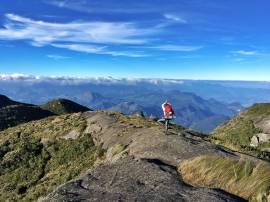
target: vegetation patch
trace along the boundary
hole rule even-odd
[[[81,105],[78,104],[72,101],[65,99],[55,99],[57,100],[52,100],[45,104],[40,107],[45,110],[46,110],[58,115],[61,115],[69,113],[82,112],[89,111],[90,109]]]
[[[216,134],[213,139],[213,140],[217,140],[218,143],[221,144],[239,149],[244,148],[250,144],[251,139],[254,135],[259,133],[262,132],[261,129],[255,127],[252,119],[237,117],[235,121],[237,121],[237,123],[234,127],[230,127],[225,130],[219,128],[215,130],[215,134]]]
[[[251,142],[251,138],[255,135],[263,132],[262,128],[258,127],[258,123],[262,122],[266,118],[270,116],[270,104],[256,104],[242,112],[241,114],[235,117],[226,123],[222,125],[215,129],[213,135],[209,137],[213,143],[223,145],[231,149],[238,151],[243,152],[262,158],[266,159],[270,159],[270,155],[269,152],[264,151],[264,148],[270,148],[268,143],[259,145],[256,149],[250,146]]]
[[[86,123],[81,113],[73,114],[56,117],[52,117],[38,121],[28,123],[0,132],[0,201],[37,201],[39,197],[43,197],[51,192],[58,186],[70,180],[75,178],[81,174],[94,166],[95,162],[104,157],[104,151],[98,147],[95,146],[90,134],[83,134]],[[78,130],[81,134],[75,139],[63,139],[62,137],[72,130]],[[46,138],[46,142],[41,141]]]
[[[151,119],[144,118],[136,116],[137,115],[124,115],[118,112],[109,111],[105,110],[107,111],[102,111],[100,112],[107,114],[105,115],[113,116],[116,120],[115,124],[119,127],[119,126],[122,127],[122,131],[121,129],[117,134],[114,135],[121,137],[125,136],[126,135],[131,134],[139,129],[145,128],[160,127],[160,125],[155,121]]]
[[[127,146],[120,144],[118,144],[118,143],[114,145],[107,150],[106,156],[107,160],[112,160],[113,158],[114,157],[124,151],[127,147]]]
[[[244,160],[239,160],[229,157],[223,157],[215,155],[205,155],[189,160],[185,161],[179,165],[178,170],[182,175],[185,182],[197,187],[205,187],[221,189],[223,190],[251,201],[270,201],[270,168],[269,164],[263,163],[254,163],[250,161]]]
[[[127,146],[120,144],[116,144],[112,147],[111,152],[112,156],[114,156],[120,153],[125,150]]]

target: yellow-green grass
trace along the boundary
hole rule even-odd
[[[250,201],[270,201],[270,168],[269,164],[260,162],[261,163],[256,163],[246,160],[237,159],[230,157],[223,157],[215,155],[205,155],[189,160],[184,161],[179,165],[178,170],[181,174],[185,182],[197,187],[206,187],[220,189],[233,194],[241,197]]]
[[[121,129],[117,134],[114,134],[114,135],[122,137],[126,135],[131,134],[139,129],[146,128],[156,128],[161,129],[161,126],[155,121],[151,119],[139,117],[135,115],[124,115],[118,112],[110,111],[101,111],[101,112],[106,114],[107,115],[112,116],[116,118],[116,120],[115,125],[116,123],[118,127],[122,127],[122,131]]]

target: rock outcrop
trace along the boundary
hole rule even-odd
[[[234,153],[221,148],[209,142],[206,137],[192,131],[184,129],[180,127],[174,126],[169,130],[169,136],[165,135],[163,127],[154,121],[144,119],[134,116],[129,117],[114,113],[104,112],[86,112],[84,115],[88,123],[85,132],[91,134],[96,145],[100,146],[107,151],[106,157],[101,166],[64,185],[60,186],[56,191],[47,196],[43,201],[149,201],[234,201],[245,201],[243,199],[222,191],[206,188],[196,188],[186,184],[183,180],[180,173],[177,172],[177,166],[183,161],[197,156],[215,154],[226,157],[239,158]]]
[[[185,184],[174,168],[158,160],[140,159],[135,159],[132,157],[126,157],[113,164],[104,165],[99,167],[93,171],[74,181],[72,181],[61,187],[56,191],[48,196],[48,198],[43,202],[74,201],[126,201],[130,202],[137,201],[153,201],[157,202],[166,201],[196,201],[207,202],[244,201],[244,200],[221,191],[211,189],[199,188],[195,188]]]
[[[118,116],[114,113],[108,116],[106,113],[94,112],[85,112],[85,116],[89,125],[86,129],[86,133],[91,133],[96,145],[101,145],[103,149],[107,150],[117,144],[124,145],[130,155],[143,159],[158,159],[172,166],[178,165],[182,160],[194,157],[198,155],[217,153],[221,155],[234,155],[223,151],[215,145],[206,140],[206,136],[200,136],[199,134],[182,128],[178,129],[170,129],[170,135],[166,136],[164,133],[164,128],[156,122],[139,118],[135,116],[129,116],[128,120],[125,116]]]

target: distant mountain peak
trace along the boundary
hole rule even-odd
[[[66,99],[56,99],[49,102],[43,105],[39,106],[28,104],[17,102],[12,100],[6,96],[0,94],[0,131],[13,126],[35,120],[43,119],[44,118],[55,115],[60,115],[70,113],[82,112],[89,111],[90,109],[74,102]]]
[[[41,108],[47,110],[51,112],[59,115],[68,113],[83,112],[92,110],[86,107],[76,103],[72,101],[67,99],[59,98],[60,99],[55,99],[50,101],[43,105],[41,105]]]
[[[122,102],[110,108],[110,110],[120,112],[124,114],[134,114],[139,113],[144,111],[144,108],[143,107],[139,105],[134,102],[125,101],[123,102]]]
[[[18,102],[14,101],[7,97],[8,96],[2,95],[0,93],[0,108],[12,105],[21,104]]]

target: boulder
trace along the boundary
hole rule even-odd
[[[269,142],[270,140],[270,134],[262,133],[261,133],[254,135],[251,139],[251,141],[250,146],[255,147],[257,147],[259,144]]]

